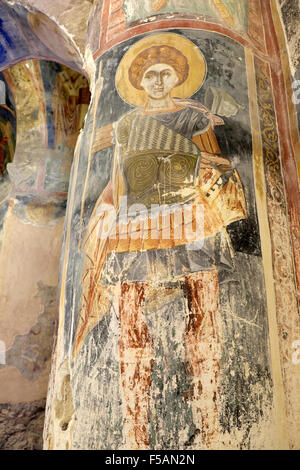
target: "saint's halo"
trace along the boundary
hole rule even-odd
[[[176,49],[186,57],[189,68],[189,72],[187,78],[183,83],[176,87],[171,92],[172,96],[185,99],[193,95],[202,85],[206,76],[206,62],[204,56],[196,45],[186,38],[178,34],[172,33],[159,33],[157,34],[151,34],[138,41],[125,53],[118,67],[116,74],[116,88],[121,98],[126,102],[137,107],[141,107],[145,104],[146,96],[144,90],[139,90],[134,87],[130,81],[128,71],[133,61],[140,53],[153,46],[170,46]]]

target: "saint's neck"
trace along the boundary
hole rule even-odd
[[[143,113],[148,114],[167,113],[176,112],[183,108],[182,107],[182,106],[177,105],[170,96],[166,96],[165,98],[158,100],[148,97],[147,101],[143,110]]]

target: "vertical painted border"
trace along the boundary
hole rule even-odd
[[[289,449],[287,433],[285,402],[285,398],[282,375],[280,355],[279,336],[276,312],[276,301],[273,271],[273,263],[271,239],[266,201],[267,196],[266,189],[263,159],[263,152],[259,114],[257,104],[256,74],[254,64],[254,57],[251,50],[245,49],[246,66],[248,82],[249,108],[252,136],[253,154],[253,168],[256,198],[257,212],[259,222],[259,226],[264,270],[268,319],[270,356],[272,375],[274,390],[274,417],[277,429],[280,434],[278,441],[282,449]]]
[[[265,29],[267,48],[268,53],[274,60],[271,70],[271,79],[275,101],[275,109],[277,120],[279,139],[280,137],[280,158],[282,166],[282,172],[289,215],[290,231],[290,235],[293,243],[294,255],[295,273],[298,291],[298,307],[300,302],[300,196],[298,180],[298,173],[296,164],[295,151],[291,134],[289,108],[287,98],[287,86],[283,71],[286,65],[290,71],[289,65],[282,63],[280,47],[277,37],[277,30],[284,34],[282,28],[276,3],[272,0],[268,0],[265,4],[263,11],[263,18]],[[273,15],[275,15],[275,19],[273,22]]]
[[[286,85],[285,90],[286,94],[287,108],[289,116],[290,128],[292,143],[295,152],[296,162],[300,172],[300,138],[296,107],[293,101],[293,96],[292,79],[290,71],[289,52],[288,54],[286,39],[281,18],[277,6],[276,0],[271,0],[271,9],[274,23],[276,30],[277,38],[282,66],[283,77]],[[299,174],[299,192],[300,190],[300,173]]]

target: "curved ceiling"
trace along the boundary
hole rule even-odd
[[[31,58],[52,60],[63,64],[82,73],[82,67],[83,63],[80,53],[72,39],[64,32],[62,28],[51,19],[40,11],[33,9],[28,9],[21,5],[9,4],[0,0],[0,71],[5,69],[13,65],[22,60]]]

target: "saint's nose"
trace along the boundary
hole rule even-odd
[[[160,73],[157,73],[156,76],[155,84],[157,85],[161,85],[162,83],[162,77]]]

